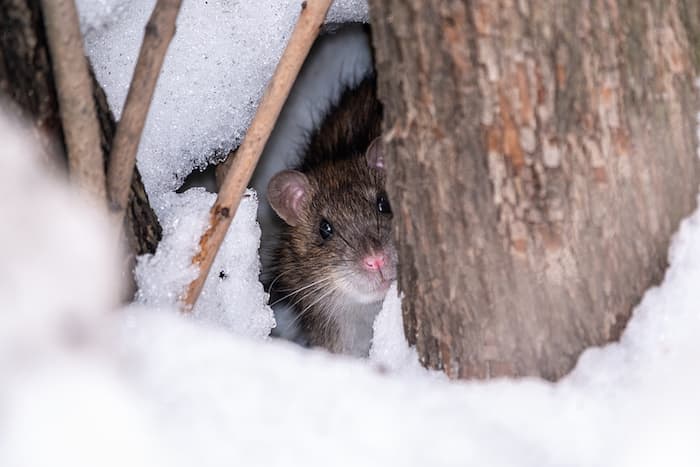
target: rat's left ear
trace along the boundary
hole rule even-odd
[[[308,179],[303,173],[293,170],[284,170],[271,178],[268,185],[267,195],[268,201],[275,212],[290,226],[296,226],[301,223],[303,215],[304,206],[308,200],[310,192],[310,185]]]
[[[380,136],[374,139],[370,144],[366,152],[366,157],[369,167],[375,168],[380,170],[384,170],[384,155],[383,144]]]

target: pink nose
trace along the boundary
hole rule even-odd
[[[377,270],[381,269],[384,265],[386,261],[385,255],[381,254],[379,255],[372,255],[365,257],[364,261],[364,265],[366,269],[373,270]]]

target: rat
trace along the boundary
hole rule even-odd
[[[273,299],[284,300],[290,305],[309,344],[325,348],[333,352],[363,357],[368,355],[374,319],[379,311],[389,286],[396,276],[397,255],[392,238],[392,211],[385,189],[385,172],[381,135],[382,105],[377,99],[374,75],[364,78],[357,86],[345,90],[337,104],[331,108],[317,129],[310,134],[300,162],[295,168],[279,172],[269,180],[267,197],[271,207],[284,222],[272,262],[272,281],[268,289]]]

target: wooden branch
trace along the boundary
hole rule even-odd
[[[291,88],[308,53],[322,26],[332,0],[308,0],[301,3],[302,9],[293,33],[262,99],[260,105],[248,131],[232,162],[215,203],[210,212],[210,225],[200,239],[200,251],[193,259],[193,263],[199,267],[199,276],[190,284],[184,299],[185,311],[191,310],[201,291],[214,259],[222,242],[262,152]]]
[[[158,0],[146,26],[143,41],[122,114],[118,126],[109,160],[108,177],[108,189],[111,211],[120,226],[127,206],[131,183],[134,171],[137,150],[158,77],[169,45],[175,33],[176,21],[182,0]]]
[[[67,151],[70,177],[81,189],[95,197],[99,202],[106,203],[106,188],[103,158],[100,143],[100,130],[93,99],[92,88],[92,81],[85,56],[77,11],[73,0],[41,0],[44,22],[56,86],[60,113]]]

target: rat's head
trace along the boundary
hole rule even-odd
[[[384,165],[380,149],[375,141],[363,157],[328,162],[304,173],[292,170],[281,171],[271,179],[268,188],[268,199],[272,207],[287,224],[288,240],[283,246],[282,257],[284,273],[294,275],[296,279],[287,278],[286,282],[294,283],[298,287],[309,286],[309,290],[316,289],[322,294],[329,293],[328,299],[366,303],[372,303],[383,299],[390,284],[396,275],[396,253],[392,241],[391,226],[392,212],[384,187]],[[310,285],[318,281],[318,287]]]

